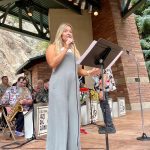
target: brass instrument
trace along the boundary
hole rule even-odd
[[[20,100],[24,99],[28,92],[29,92],[27,88],[25,86],[23,89],[22,87],[22,90],[21,94],[18,99],[15,105],[13,107],[12,106],[11,113],[7,115],[7,121],[10,122],[14,119],[15,115],[19,112],[23,112],[23,107],[21,103],[20,105]]]
[[[7,119],[8,122],[10,122],[14,119],[15,115],[19,112],[23,112],[23,107],[18,100],[14,106],[13,106],[10,114],[8,114]]]

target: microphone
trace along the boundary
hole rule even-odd
[[[74,41],[72,41],[71,44],[74,44]]]
[[[130,52],[129,49],[128,51],[127,49],[126,52],[129,56]]]
[[[134,57],[134,59],[136,59],[135,55],[131,49],[130,50],[124,49],[124,52],[129,56]]]
[[[128,50],[126,49],[124,50],[127,55],[133,55],[133,54],[132,50]]]
[[[69,34],[68,39],[69,39],[73,41],[69,44],[74,44],[74,41],[72,36],[70,35]]]

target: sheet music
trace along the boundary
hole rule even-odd
[[[94,40],[90,45],[88,48],[80,58],[77,62],[77,64],[93,67],[94,67],[98,68],[100,64],[99,63],[100,59],[104,60],[103,61],[104,67],[104,69],[109,68],[117,61],[123,52],[122,49],[122,47],[118,46],[118,45],[111,42],[107,40],[100,38],[98,41]]]
[[[123,52],[124,51],[120,51],[120,52],[114,59],[107,67],[106,69],[111,68],[119,58],[122,54]]]
[[[95,45],[97,42],[95,39],[90,45],[88,48],[80,58],[77,62],[77,64],[80,64],[91,50]]]

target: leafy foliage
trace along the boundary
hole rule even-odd
[[[149,57],[150,59],[150,50],[143,50],[144,56],[146,61]]]
[[[146,39],[142,39],[140,40],[142,49],[145,50],[150,50],[150,41],[149,41],[145,38]]]
[[[143,30],[144,18],[138,15],[137,15],[135,19],[136,19],[136,23],[138,28],[139,34],[142,34],[143,32]]]
[[[141,46],[143,50],[144,57],[146,62],[146,66],[148,71],[149,77],[150,79],[150,0],[147,0],[140,8],[135,11],[136,17],[136,21],[138,30],[141,38],[140,43],[141,41]],[[139,1],[140,0],[132,0],[132,4],[134,5],[135,3]]]
[[[150,15],[146,15],[144,18],[143,27],[143,34],[150,34]]]
[[[36,49],[37,51],[41,51],[45,52],[48,47],[49,43],[50,42],[44,41],[38,41],[40,42],[36,45]]]
[[[146,65],[149,77],[150,79],[150,61],[146,61]]]
[[[145,9],[142,13],[144,14],[142,15],[150,15],[150,5],[149,7]]]
[[[150,61],[147,61],[146,64],[147,68],[148,66],[149,72],[150,70]]]
[[[150,0],[148,0],[143,4],[142,4],[140,8],[135,11],[135,14],[138,15],[143,15],[143,11],[147,9],[150,5]],[[131,3],[132,1],[132,5],[136,4],[139,0],[132,0]]]
[[[141,34],[144,36],[147,34],[150,34],[150,15],[146,15],[144,16],[136,16],[136,21],[139,32]]]

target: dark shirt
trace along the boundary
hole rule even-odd
[[[7,85],[0,84],[0,100],[1,98],[9,87],[11,86]]]
[[[35,98],[35,103],[47,103],[48,101],[48,90],[44,88],[43,88],[38,92],[36,93]]]

